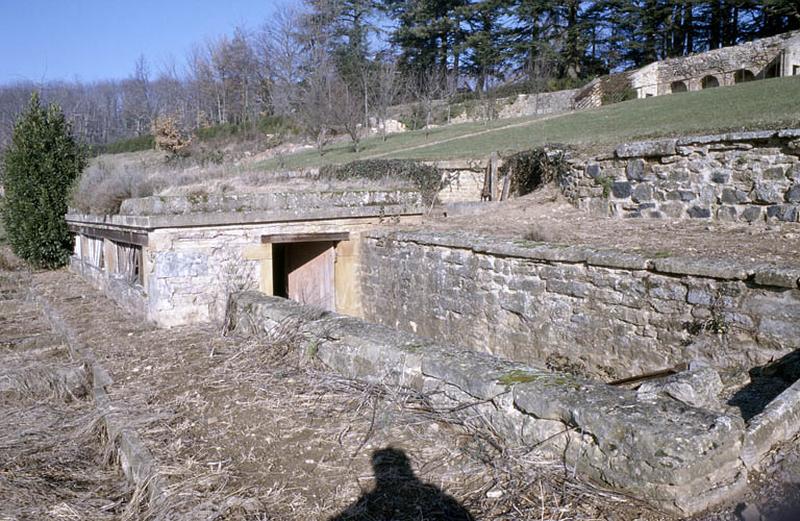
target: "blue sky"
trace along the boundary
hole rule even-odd
[[[173,61],[182,68],[186,53],[193,44],[231,32],[236,25],[256,28],[281,6],[291,2],[280,0],[0,0],[0,83],[26,81],[119,79],[129,76],[139,55],[144,54],[154,74],[166,62]]]

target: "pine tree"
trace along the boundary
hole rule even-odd
[[[72,248],[72,241],[64,217],[67,211],[69,191],[74,181],[86,165],[85,151],[73,138],[70,126],[59,106],[52,104],[46,108],[41,106],[38,94],[34,92],[27,109],[16,122],[11,143],[4,155],[4,161],[6,201],[3,216],[10,244],[17,255],[35,267],[50,268],[62,266],[68,261]]]

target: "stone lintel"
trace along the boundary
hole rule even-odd
[[[261,244],[305,242],[326,242],[331,241],[335,242],[342,241],[348,241],[350,238],[350,232],[321,232],[317,233],[282,233],[261,235]]]

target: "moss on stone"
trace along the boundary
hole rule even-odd
[[[513,370],[503,375],[497,380],[500,384],[508,386],[524,383],[528,383],[539,380],[544,377],[543,375],[524,370],[520,370]]]

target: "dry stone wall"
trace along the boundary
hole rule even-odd
[[[754,367],[800,348],[800,270],[668,256],[650,258],[632,253],[520,241],[513,243],[459,234],[372,231],[362,241],[362,305],[367,320],[525,363],[608,379],[627,377],[705,358],[718,368]]]
[[[555,373],[446,345],[349,317],[319,311],[284,299],[244,292],[232,297],[231,325],[239,334],[256,335],[277,330],[290,330],[307,340],[313,351],[324,363],[348,377],[413,388],[427,395],[437,407],[464,412],[464,422],[480,417],[482,429],[488,425],[494,434],[567,464],[575,475],[634,496],[667,511],[685,515],[699,512],[740,492],[746,483],[747,470],[740,457],[746,434],[741,418],[686,405],[663,395],[646,396],[566,374]]]
[[[596,157],[576,157],[571,159],[572,167],[570,174],[562,181],[562,190],[579,207],[601,215],[628,217],[716,219],[726,221],[774,221],[797,222],[800,218],[800,128],[778,131],[747,132],[633,143],[618,146],[613,154]]]

